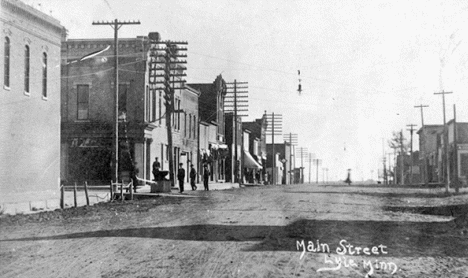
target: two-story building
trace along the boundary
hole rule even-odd
[[[0,91],[0,173],[2,180],[0,187],[0,205],[5,212],[12,213],[49,207],[58,207],[60,198],[60,52],[61,42],[66,38],[66,31],[59,21],[19,1],[13,0],[1,0],[0,19],[0,28],[2,32],[0,52],[2,63],[0,67],[1,84]]]
[[[209,152],[209,156],[206,161],[210,169],[211,177],[210,175],[211,181],[219,182],[223,182],[226,180],[225,171],[226,159],[228,156],[228,146],[226,145],[225,134],[224,100],[227,92],[227,88],[225,80],[219,74],[213,83],[201,83],[187,84],[192,88],[199,91],[201,93],[199,99],[199,112],[200,128],[210,128],[200,123],[204,123],[216,127],[216,140],[209,143],[207,151]]]
[[[69,181],[87,181],[91,183],[108,183],[114,176],[112,166],[116,151],[115,136],[116,113],[115,109],[114,62],[113,39],[73,39],[62,43],[62,179]],[[158,33],[151,33],[147,36],[139,36],[135,38],[119,38],[118,53],[119,68],[118,73],[119,82],[118,87],[118,132],[119,174],[128,171],[134,164],[139,172],[138,176],[152,181],[152,164],[157,156],[163,170],[169,170],[168,145],[164,91],[150,80],[150,66],[154,65],[150,51],[155,38],[159,38]],[[174,168],[182,161],[187,166],[197,156],[198,144],[198,103],[199,91],[189,87],[181,85],[174,90],[174,107],[176,111],[172,116],[171,130],[173,135],[173,144]]]

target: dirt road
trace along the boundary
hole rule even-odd
[[[188,192],[193,198],[164,197],[121,203],[100,204],[90,207],[26,215],[0,216],[0,277],[366,277],[459,277],[468,277],[468,237],[467,233],[468,191],[456,196],[445,196],[442,189],[383,188],[375,186],[307,185],[242,188],[230,190]]]

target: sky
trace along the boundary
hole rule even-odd
[[[211,83],[220,73],[227,82],[239,81],[248,82],[249,102],[249,116],[246,121],[261,117],[264,112],[283,115],[283,133],[298,134],[298,147],[303,147],[323,161],[319,168],[319,181],[323,179],[323,168],[328,168],[328,180],[346,179],[347,168],[352,169],[352,180],[377,179],[377,173],[382,167],[382,156],[393,151],[387,146],[393,132],[402,130],[405,137],[410,139],[407,124],[416,124],[418,130],[421,126],[421,114],[416,105],[429,105],[424,111],[424,124],[443,124],[442,96],[433,94],[442,90],[453,93],[446,96],[446,120],[453,119],[453,104],[457,110],[457,122],[468,122],[468,41],[468,1],[382,1],[368,0],[356,1],[258,0],[254,1],[200,0],[184,1],[142,0],[134,1],[112,0],[23,0],[28,4],[58,19],[68,31],[68,38],[112,38],[113,32],[110,26],[93,26],[92,21],[139,20],[141,25],[124,25],[119,31],[119,37],[129,38],[159,32],[163,40],[188,41],[187,83]],[[305,181],[308,181],[308,161],[304,160]],[[418,150],[418,136],[414,134],[414,149]],[[300,77],[303,91],[300,95],[297,91]],[[311,178],[315,181],[315,170]]]

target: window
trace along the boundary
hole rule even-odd
[[[24,91],[25,93],[29,93],[30,77],[30,49],[28,45],[25,46],[24,63]]]
[[[43,98],[47,98],[47,54],[45,53],[43,53],[42,66],[42,94]]]
[[[77,119],[80,120],[85,120],[89,119],[89,85],[77,85]]]
[[[5,37],[4,48],[4,86],[6,87],[10,87],[10,39],[7,37]]]
[[[145,107],[145,121],[148,122],[149,122],[150,116],[150,108],[149,110],[150,104],[149,106],[150,102],[149,91],[149,87],[147,84],[145,94],[146,94],[145,97],[146,102]]]
[[[192,124],[192,116],[190,113],[189,118],[189,138],[191,138],[192,134],[192,130],[191,126],[192,128],[191,122]]]
[[[196,117],[194,114],[193,119],[193,137],[196,138],[197,124]]]
[[[184,137],[187,137],[187,115],[184,111]]]
[[[156,91],[154,90],[152,90],[152,122],[155,122],[156,120],[156,114],[157,116],[156,111],[157,104]]]
[[[180,130],[180,114],[181,102],[179,98],[177,101],[177,111],[178,109],[177,116],[177,130]]]
[[[161,126],[162,116],[162,92],[160,89],[159,94],[159,123]]]

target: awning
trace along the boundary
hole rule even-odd
[[[262,169],[262,166],[256,162],[252,156],[251,156],[249,152],[246,152],[244,149],[244,166],[245,168]]]

